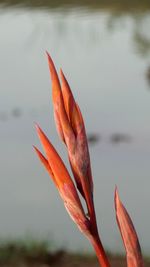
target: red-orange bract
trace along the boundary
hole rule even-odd
[[[140,245],[138,239],[134,226],[130,217],[127,211],[121,202],[118,193],[117,189],[116,187],[115,194],[115,201],[116,217],[121,234],[124,244],[126,250],[127,266],[130,267],[144,267],[143,262]]]
[[[46,155],[47,159],[43,156],[41,152],[35,147],[34,147],[36,152],[38,156],[50,175],[58,190],[64,202],[64,204],[68,212],[73,220],[78,226],[82,232],[86,233],[87,236],[89,233],[89,225],[88,220],[86,217],[79,198],[76,189],[70,176],[63,162],[53,146],[52,145],[46,136],[40,128],[40,127],[36,125],[36,127],[39,138],[41,142]]]
[[[69,160],[76,184],[76,187],[62,160],[40,127],[36,125],[37,132],[45,153],[46,157],[34,146],[36,152],[40,160],[48,172],[56,186],[67,210],[74,222],[90,241],[94,248],[100,264],[103,267],[109,267],[110,265],[101,241],[98,231],[93,198],[93,183],[90,160],[88,145],[84,122],[80,109],[74,98],[69,85],[62,71],[60,71],[61,85],[53,62],[49,54],[47,54],[52,83],[52,94],[54,110],[54,114],[56,125],[60,138],[65,144],[67,149]],[[118,224],[126,250],[128,267],[143,267],[143,262],[139,242],[132,222],[127,212],[121,202],[118,195],[117,190],[115,192],[115,200],[116,216]],[[78,190],[86,202],[88,214],[84,209],[81,203]]]
[[[47,53],[52,83],[52,91],[54,110],[54,115],[57,129],[60,136],[62,140],[63,140],[67,147],[69,159],[78,189],[86,201],[89,213],[91,213],[93,208],[92,198],[93,194],[93,184],[91,171],[89,151],[88,148],[87,140],[84,123],[79,107],[75,101],[71,91],[68,83],[61,69],[60,73],[62,84],[60,85],[59,79],[53,62],[49,54]]]

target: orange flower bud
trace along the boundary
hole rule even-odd
[[[88,209],[89,214],[92,216],[93,210],[93,185],[91,169],[89,152],[88,145],[84,123],[80,109],[75,101],[68,83],[61,69],[60,74],[62,82],[61,87],[60,85],[57,73],[53,62],[51,58],[47,52],[52,84],[52,92],[53,98],[54,112],[56,124],[59,134],[63,139],[67,147],[69,159],[70,163],[78,189],[84,198],[86,202]]]
[[[130,217],[127,211],[121,202],[119,198],[118,192],[116,187],[115,194],[115,201],[116,217],[117,221],[121,234],[125,248],[126,252],[127,264],[128,267],[144,267],[143,262],[140,245],[138,239],[134,226]]]

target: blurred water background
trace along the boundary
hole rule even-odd
[[[34,122],[38,122],[49,137],[67,163],[67,157],[66,152],[57,135],[54,124],[51,97],[51,87],[45,50],[49,51],[58,69],[62,67],[84,115],[89,141],[95,189],[95,201],[98,223],[103,243],[110,250],[114,252],[123,250],[122,243],[115,219],[113,197],[115,185],[119,188],[120,195],[132,218],[136,227],[144,253],[150,252],[150,154],[150,4],[149,0],[137,1],[87,1],[33,1],[15,1],[0,1],[0,239],[7,238],[15,238],[31,235],[37,238],[48,239],[56,247],[65,247],[72,250],[80,250],[84,252],[91,249],[88,243],[72,222],[66,212],[55,188],[33,151],[32,144],[40,145],[34,129]]]

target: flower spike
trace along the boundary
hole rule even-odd
[[[78,189],[84,198],[87,204],[88,212],[91,216],[96,216],[92,213],[94,212],[93,205],[93,184],[91,170],[90,159],[88,145],[85,128],[82,116],[79,108],[73,97],[70,87],[61,69],[60,73],[62,84],[58,83],[58,76],[53,62],[49,54],[47,52],[52,84],[52,90],[54,110],[54,115],[58,132],[62,136],[63,134],[63,139],[67,147],[69,159],[72,170]],[[57,122],[59,117],[59,123]],[[61,127],[61,133],[59,132]]]
[[[57,129],[61,139],[66,144],[70,164],[74,177],[77,189],[68,171],[61,158],[53,146],[39,126],[36,125],[36,130],[44,150],[46,157],[35,147],[34,148],[40,160],[48,172],[57,188],[67,210],[72,219],[77,225],[78,227],[90,241],[94,248],[101,267],[111,267],[99,236],[96,219],[93,197],[93,183],[87,137],[83,118],[79,107],[74,98],[66,78],[62,71],[60,71],[61,85],[53,62],[49,54],[47,53],[50,72],[52,83],[52,94],[54,109],[54,115]],[[141,250],[136,232],[130,217],[127,211],[120,200],[117,189],[116,187],[115,194],[115,203],[116,217],[126,251],[127,265],[129,267],[144,267]],[[87,206],[88,216],[82,205],[78,192],[78,190],[83,197]]]
[[[121,234],[125,248],[126,252],[127,264],[128,267],[144,267],[143,262],[141,250],[137,235],[133,224],[131,219],[127,211],[120,200],[117,188],[116,187],[115,194],[115,201],[116,217],[117,221]]]
[[[101,242],[98,232],[95,211],[93,199],[93,183],[88,145],[86,133],[83,118],[79,107],[74,98],[69,85],[62,71],[60,71],[61,85],[53,62],[49,54],[47,52],[50,73],[52,84],[52,91],[54,111],[54,116],[58,132],[66,146],[71,167],[77,187],[77,188],[85,200],[87,207],[88,215],[88,219],[90,227],[90,234],[89,238],[94,247],[95,250],[102,267],[109,267],[109,263]]]

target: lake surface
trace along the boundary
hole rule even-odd
[[[95,201],[98,223],[103,243],[109,249],[113,251],[121,251],[123,247],[119,232],[116,224],[113,199],[115,184],[119,189],[120,195],[132,218],[138,233],[142,248],[145,253],[150,253],[150,236],[149,231],[150,219],[150,98],[150,7],[146,1],[136,1],[131,7],[128,1],[118,5],[111,1],[94,6],[83,1],[82,6],[76,4],[66,5],[62,2],[57,1],[48,6],[47,1],[26,3],[22,1],[22,5],[17,5],[17,1],[0,1],[0,149],[0,238],[14,238],[29,235],[38,238],[53,240],[55,246],[64,246],[68,249],[85,251],[91,249],[87,242],[70,219],[66,212],[55,188],[33,151],[32,144],[41,147],[34,128],[34,122],[38,122],[56,147],[67,164],[66,152],[57,135],[54,124],[51,95],[51,87],[45,51],[49,51],[58,69],[62,67],[70,84],[76,99],[80,106],[85,120],[87,132],[91,138],[90,149],[95,190]]]

